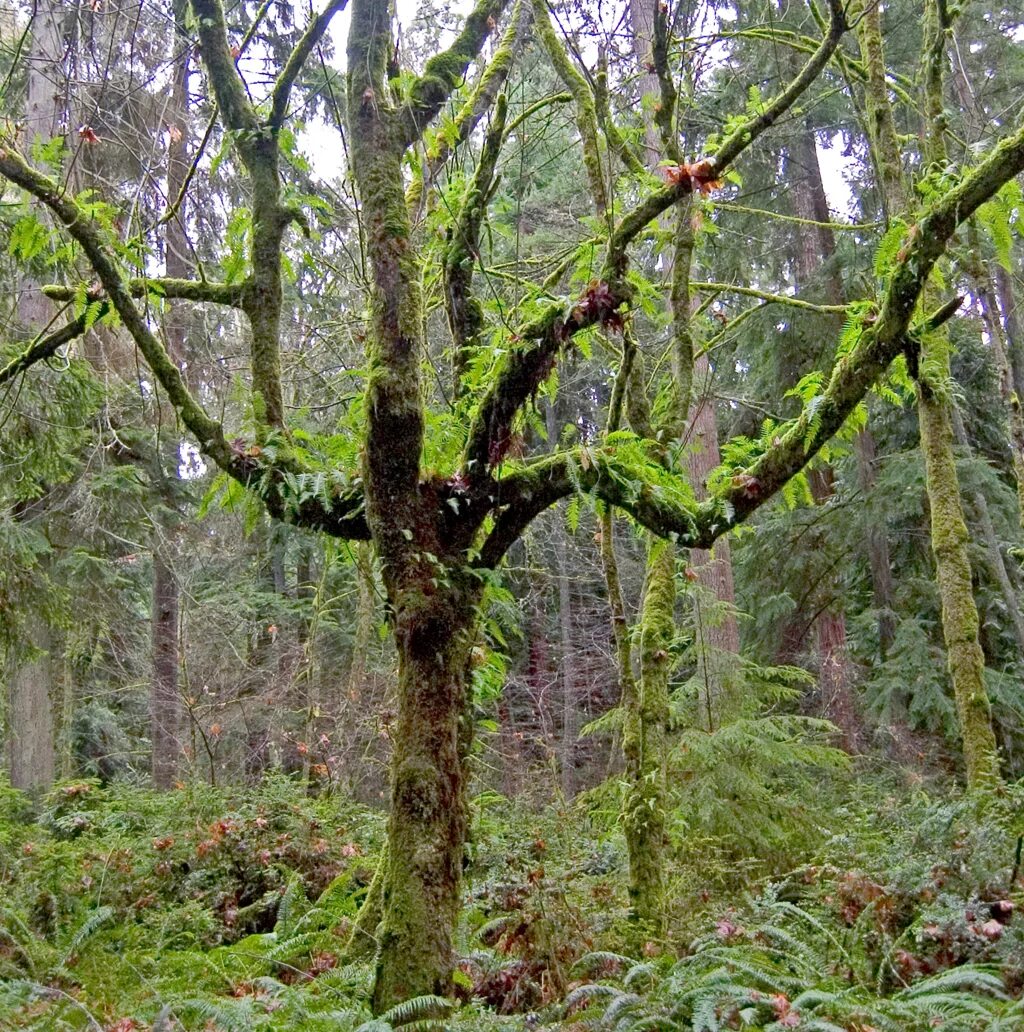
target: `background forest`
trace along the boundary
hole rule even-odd
[[[481,0],[476,6],[370,0],[10,0],[0,11],[0,562],[0,1028],[34,1030],[678,1029],[959,1030],[1024,1028],[1023,882],[1024,796],[1024,13],[1019,2],[694,0]]]

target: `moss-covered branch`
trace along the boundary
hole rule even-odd
[[[856,347],[836,365],[828,385],[814,411],[816,430],[811,434],[810,415],[803,414],[781,433],[770,449],[704,503],[684,503],[653,481],[617,466],[613,450],[548,456],[498,480],[496,488],[500,504],[506,507],[492,537],[481,552],[480,565],[490,565],[500,559],[513,526],[525,526],[534,515],[571,493],[592,492],[603,501],[622,509],[659,536],[674,536],[682,546],[709,548],[718,537],[747,518],[791,480],[838,431],[860,401],[912,339],[933,330],[956,309],[952,301],[916,328],[909,324],[931,271],[958,226],[1009,180],[1024,171],[1024,130],[1022,126],[925,212],[910,233],[905,256],[893,272],[876,322],[865,326]]]
[[[237,132],[257,133],[259,129],[259,122],[235,63],[228,37],[223,8],[221,0],[192,0],[192,7],[196,19],[202,54],[202,60],[208,72],[211,85],[226,127]]]
[[[469,353],[484,325],[483,308],[472,291],[474,270],[478,259],[479,237],[488,202],[497,185],[496,168],[504,136],[507,110],[505,95],[500,95],[496,102],[493,119],[486,135],[476,168],[468,186],[454,225],[444,258],[444,287],[446,312],[453,340],[453,376],[456,394],[460,393],[462,379]]]
[[[32,195],[51,211],[81,248],[93,269],[108,303],[117,313],[185,427],[194,436],[201,450],[224,472],[259,495],[271,514],[293,524],[322,530],[342,538],[367,538],[361,486],[357,485],[328,501],[304,489],[302,475],[310,473],[283,453],[274,463],[268,462],[259,451],[228,440],[221,424],[209,416],[189,391],[180,372],[134,300],[129,280],[124,276],[104,232],[56,182],[29,166],[15,150],[0,146],[0,174]],[[69,332],[77,321],[58,333]]]
[[[347,6],[348,0],[331,0],[323,12],[311,21],[289,56],[274,85],[271,100],[271,108],[268,124],[272,130],[277,131],[283,126],[286,117],[291,90],[297,78],[301,73],[309,56],[325,35],[333,18]]]
[[[252,328],[251,361],[253,387],[257,397],[256,408],[268,426],[280,429],[284,427],[284,407],[281,383],[280,348],[280,328],[283,297],[281,274],[281,256],[284,231],[295,215],[282,204],[277,135],[271,125],[262,123],[248,97],[229,45],[221,0],[192,0],[205,67],[226,127],[234,132],[234,141],[248,173],[252,192],[253,238],[251,253],[252,272],[244,300],[244,307]],[[283,93],[283,103],[288,103],[286,89]]]
[[[108,303],[102,303],[98,312],[93,312],[90,320],[86,312],[55,331],[36,338],[18,355],[0,369],[0,386],[39,362],[44,361],[54,356],[60,348],[81,336],[88,330],[90,323],[106,314],[109,309]]]
[[[690,286],[698,292],[728,293],[751,297],[767,302],[819,313],[844,314],[852,307],[847,304],[819,304],[806,301],[798,297],[777,294],[749,287],[724,283],[701,281],[691,281]]]
[[[420,138],[423,132],[462,80],[471,62],[475,60],[509,0],[478,0],[473,9],[466,18],[461,32],[449,48],[428,60],[423,73],[410,88],[408,99],[397,116],[396,126],[401,134],[403,147],[411,144]]]
[[[576,121],[582,142],[583,158],[592,199],[599,214],[603,214],[609,206],[609,195],[604,171],[602,164],[597,110],[594,92],[581,71],[576,67],[556,33],[550,19],[546,0],[532,0],[537,33],[557,74],[572,95],[576,105]]]
[[[162,277],[149,278],[132,278],[127,281],[127,289],[133,298],[160,297],[176,300],[185,300],[200,303],[209,303],[238,308],[244,307],[246,287],[245,283],[233,284]],[[52,284],[42,287],[42,293],[54,301],[63,302],[73,301],[80,294],[76,288],[64,285]],[[86,295],[91,301],[103,297],[103,290],[90,289]]]
[[[829,0],[830,18],[828,31],[815,51],[794,79],[756,115],[744,120],[703,160],[710,175],[719,178],[751,144],[778,121],[796,102],[815,80],[833,55],[847,27],[843,5],[837,0]],[[682,196],[693,189],[690,177],[682,176],[679,180],[649,194],[618,222],[609,240],[608,263],[613,270],[624,270],[626,249],[641,231]]]
[[[471,476],[479,476],[502,455],[515,415],[550,372],[561,348],[579,331],[607,319],[627,305],[633,295],[625,279],[628,246],[645,227],[693,189],[691,176],[681,176],[677,181],[652,192],[621,219],[611,232],[598,291],[589,293],[568,308],[555,302],[515,334],[522,343],[508,355],[505,365],[478,406],[470,431],[463,464]],[[832,56],[847,25],[840,0],[830,0],[831,20],[827,34],[799,74],[773,101],[731,133],[705,162],[719,176],[757,137],[773,125],[813,82]],[[540,8],[543,0],[533,0]]]
[[[528,40],[532,16],[531,0],[516,0],[508,25],[494,54],[481,74],[466,100],[457,112],[451,125],[437,131],[429,141],[423,171],[415,176],[407,191],[407,202],[411,212],[419,210],[426,185],[432,181],[453,149],[467,139],[493,104],[508,78],[514,61]],[[510,132],[524,115],[520,115],[505,129]],[[530,114],[537,108],[531,105]],[[540,101],[540,107],[549,101]]]

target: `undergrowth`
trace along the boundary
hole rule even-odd
[[[637,942],[625,899],[625,858],[617,828],[596,810],[595,797],[542,813],[528,813],[492,793],[477,799],[453,1001],[421,997],[375,1019],[368,1008],[373,959],[349,960],[348,932],[373,874],[382,840],[382,815],[341,799],[310,799],[288,778],[268,778],[259,788],[220,791],[195,785],[161,796],[135,787],[82,781],[59,785],[34,813],[21,795],[0,785],[0,1028],[36,1032],[114,1032],[346,1030],[539,1028],[639,1030],[802,1029],[829,1032],[1024,1028],[1024,922],[1013,919],[1020,892],[1017,847],[1024,789],[1014,788],[997,801],[950,800],[947,786],[907,785],[903,772],[860,772],[832,785],[794,824],[794,838],[777,849],[783,821],[769,839],[736,831],[715,835],[710,822],[678,824],[670,869],[669,934],[626,957],[627,944]]]

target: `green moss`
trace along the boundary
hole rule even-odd
[[[942,622],[949,669],[960,726],[968,785],[975,789],[999,781],[998,758],[989,701],[984,681],[984,657],[979,641],[979,617],[973,594],[971,569],[968,554],[969,534],[964,516],[953,450],[953,432],[948,399],[919,386],[918,401],[922,449],[924,454],[931,519],[931,535],[942,609]],[[932,375],[948,374],[948,343],[925,355]]]
[[[608,190],[602,165],[597,113],[594,95],[587,81],[572,61],[555,32],[550,20],[546,0],[533,0],[535,25],[545,49],[557,73],[573,96],[576,106],[576,118],[581,138],[584,163],[590,187],[591,195],[598,213],[603,214],[609,206]]]

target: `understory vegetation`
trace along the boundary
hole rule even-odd
[[[167,793],[88,780],[58,784],[30,822],[25,797],[4,787],[0,820],[0,1023],[13,1030],[324,1030],[412,1028],[692,1029],[959,1030],[1019,1028],[1024,1014],[1024,922],[1018,918],[1022,789],[985,801],[951,796],[948,785],[867,763],[824,782],[813,801],[804,797],[798,827],[780,816],[768,850],[754,828],[715,833],[716,814],[704,813],[675,825],[668,879],[672,904],[664,938],[639,940],[629,913],[621,836],[598,795],[585,794],[570,805],[530,812],[491,792],[474,800],[474,830],[458,939],[455,1001],[421,996],[373,1018],[369,1009],[374,955],[353,956],[350,930],[373,876],[384,835],[379,813],[339,796],[308,798],[294,779],[268,776],[258,790],[218,790],[196,784]],[[794,801],[783,778],[774,788],[781,815]]]

